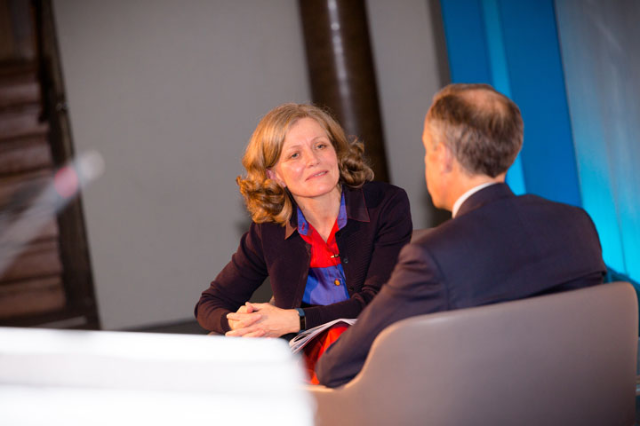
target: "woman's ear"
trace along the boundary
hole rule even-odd
[[[275,181],[281,186],[284,188],[286,188],[286,184],[278,178],[277,173],[275,172],[270,168],[268,169],[266,169],[266,174],[268,178]]]

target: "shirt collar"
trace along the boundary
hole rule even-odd
[[[297,206],[297,228],[299,233],[306,236],[308,234],[310,226],[303,213],[301,209]],[[337,216],[338,229],[342,229],[346,225],[347,221],[347,217],[344,190],[341,195],[341,199],[338,217]]]
[[[353,189],[345,185],[342,186],[341,205],[341,213],[344,203],[344,210],[346,215],[346,219],[340,219],[340,212],[339,215],[339,229],[346,225],[348,219],[350,219],[362,222],[370,222],[370,219],[367,207],[365,201],[364,193],[362,188]],[[298,216],[297,212],[298,208],[292,197],[291,199],[296,210],[296,214],[292,214],[291,219],[285,225],[285,239],[289,238],[298,228]],[[341,224],[341,220],[344,220],[344,225]]]
[[[453,206],[452,213],[452,217],[455,218],[459,210],[462,205],[470,196],[479,191],[489,186],[496,184],[498,182],[488,182],[474,187],[467,191],[459,197],[456,201]]]

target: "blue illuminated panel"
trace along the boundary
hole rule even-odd
[[[483,0],[441,0],[452,82],[483,82],[491,84],[498,90],[511,98],[520,106],[525,124],[525,138],[523,151],[509,173],[508,182],[516,193],[532,193],[554,200],[576,205],[581,205],[573,143],[564,87],[564,79],[558,44],[553,4],[551,0],[521,0],[517,1]]]

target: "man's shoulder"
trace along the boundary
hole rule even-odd
[[[467,221],[473,221],[481,217],[486,219],[494,218],[498,220],[502,217],[508,215],[513,215],[514,211],[535,213],[546,212],[552,212],[555,214],[561,214],[574,215],[588,217],[588,213],[580,207],[560,202],[555,201],[533,194],[522,194],[524,195],[500,198],[492,200],[469,212],[456,218],[453,223],[460,225]]]
[[[492,230],[499,230],[510,224],[526,221],[532,226],[552,229],[563,224],[574,222],[587,225],[591,228],[593,223],[586,211],[579,207],[546,199],[536,195],[526,194],[515,197],[499,199],[482,206],[463,215],[447,221],[436,227],[423,231],[413,239],[412,243],[417,244],[428,250],[432,248],[437,250],[446,248],[456,244],[463,243],[474,236],[495,234]]]
[[[420,258],[436,256],[440,251],[446,251],[455,250],[457,245],[465,238],[463,234],[459,232],[459,227],[451,219],[435,227],[426,229],[414,230],[411,242],[404,247],[401,255],[405,260],[418,257]]]
[[[534,194],[523,194],[514,198],[519,202],[526,204],[540,204],[552,206],[560,208],[566,208],[576,210],[582,210],[581,208],[568,204],[551,200]]]
[[[453,220],[449,220],[437,226],[437,227],[415,231],[412,239],[410,245],[414,246],[412,250],[418,249],[429,251],[433,248],[443,248],[448,245],[457,243],[458,238],[454,237],[457,227]]]
[[[520,208],[532,215],[539,215],[544,214],[556,217],[558,222],[563,217],[590,222],[592,221],[589,215],[583,208],[565,203],[554,201],[532,194],[526,194],[514,198],[515,202],[519,204]]]

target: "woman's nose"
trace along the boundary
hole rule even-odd
[[[306,155],[306,163],[309,167],[318,163],[318,157],[316,153],[312,151],[308,151]]]

